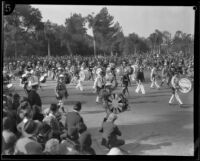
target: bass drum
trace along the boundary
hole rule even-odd
[[[108,105],[111,111],[111,112],[116,113],[116,114],[124,111],[127,110],[128,106],[128,100],[122,95],[124,94],[118,93],[113,93],[109,96],[108,97]]]
[[[87,70],[81,70],[79,74],[81,82],[82,81],[86,81],[90,79],[91,75],[91,73]]]
[[[179,90],[180,92],[186,94],[184,93],[189,93],[192,89],[192,81],[191,83],[190,79],[186,78],[181,78],[178,83],[178,84],[180,88]]]

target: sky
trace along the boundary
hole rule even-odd
[[[56,23],[60,25],[64,25],[65,19],[70,17],[71,14],[75,13],[79,13],[83,16],[87,16],[93,12],[95,16],[103,7],[107,7],[109,14],[114,17],[114,22],[118,22],[122,27],[123,32],[126,37],[133,32],[137,34],[141,37],[145,37],[146,38],[157,29],[161,31],[165,31],[166,30],[170,32],[173,36],[176,31],[180,30],[186,33],[190,34],[194,34],[194,23],[195,17],[193,7],[173,6],[114,6],[105,6],[89,5],[91,6],[85,5],[32,5],[32,7],[37,8],[41,11],[42,17],[42,21],[50,20],[51,22]],[[91,35],[91,30],[89,29],[87,34]]]

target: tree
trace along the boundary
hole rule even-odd
[[[65,24],[65,30],[64,28],[62,29],[63,35],[62,39],[63,39],[62,45],[66,45],[66,46],[71,56],[74,53],[80,52],[79,47],[85,42],[86,38],[86,30],[85,26],[86,20],[85,18],[80,15],[82,14],[74,14],[70,16],[72,17],[66,19]]]
[[[114,17],[109,14],[107,8],[105,7],[103,8],[102,8],[98,14],[94,16],[95,15],[88,15],[87,19],[89,23],[89,27],[91,27],[93,31],[94,39],[94,43],[97,48],[104,53],[112,53],[113,51],[113,47],[116,46],[117,41],[115,42],[113,41],[117,39],[115,38],[123,37],[121,32],[121,28],[119,24],[120,23],[114,23]]]
[[[37,9],[33,8],[29,5],[16,5],[15,9],[14,10],[11,15],[5,16],[4,17],[4,36],[5,48],[4,55],[8,53],[7,52],[8,46],[12,48],[14,48],[15,57],[17,57],[18,53],[24,52],[25,45],[23,44],[26,44],[28,39],[33,36],[33,35],[36,31],[41,29],[43,25],[42,24],[41,19],[42,17],[40,11]]]

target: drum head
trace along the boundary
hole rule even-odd
[[[9,89],[14,85],[10,83],[10,84],[7,85],[8,90]]]
[[[192,84],[190,80],[186,78],[181,78],[178,83],[180,87],[179,91],[183,93],[187,93],[191,91],[192,87]]]

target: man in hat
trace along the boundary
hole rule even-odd
[[[82,126],[79,125],[84,124],[83,118],[80,116],[79,112],[80,112],[82,107],[81,102],[78,102],[74,105],[73,110],[73,111],[67,113],[65,123],[65,130],[68,131],[68,129],[72,128],[74,127],[78,129],[78,132],[82,130],[81,126],[82,128]]]
[[[115,113],[110,113],[110,114],[107,119],[105,119],[100,130],[100,132],[103,132],[102,137],[102,143],[101,141],[102,145],[103,145],[110,149],[110,148],[114,147],[118,147],[125,144],[125,141],[117,138],[117,136],[121,136],[121,133],[117,126],[117,125],[114,124],[114,122],[117,118],[117,115],[113,114]]]
[[[9,117],[4,117],[3,120],[3,127],[2,136],[4,141],[2,147],[3,145],[2,150],[3,154],[6,155],[13,155],[15,142],[17,141],[17,135],[16,137],[15,132],[14,134],[12,130],[13,120]]]
[[[128,71],[125,71],[123,74],[122,78],[121,79],[123,88],[122,92],[124,96],[126,93],[126,91],[129,95],[128,87],[128,84],[132,83],[130,81],[130,80],[129,76]]]
[[[157,82],[158,74],[158,69],[157,64],[154,64],[153,68],[152,68],[150,77],[152,82],[150,88],[154,88],[155,85],[158,90],[160,87]]]
[[[63,100],[64,98],[67,99],[68,97],[68,93],[65,83],[65,78],[63,74],[60,74],[58,78],[57,86],[56,87],[55,91],[56,97],[61,107],[63,105],[63,101],[65,100]]]
[[[35,79],[34,78],[31,82],[31,86],[32,88],[30,92],[28,94],[28,100],[30,103],[31,107],[34,105],[38,106],[40,109],[41,112],[42,103],[41,99],[38,93],[37,92],[39,85],[37,80]]]
[[[105,84],[105,80],[103,71],[100,71],[100,72],[96,78],[94,82],[93,88],[96,90],[97,95],[96,99],[96,103],[99,103],[100,97],[100,91],[104,88]]]
[[[172,95],[169,101],[170,106],[173,102],[175,97],[178,102],[180,107],[181,105],[182,107],[183,103],[180,98],[178,94],[178,91],[180,87],[178,84],[179,78],[179,73],[176,71],[175,71],[173,76],[172,77],[171,81],[172,87]]]
[[[165,81],[167,84],[167,80],[168,76],[167,78],[168,72],[168,67],[167,63],[165,63],[163,68],[162,71],[162,80],[160,86],[161,87],[164,83]]]
[[[23,123],[21,125],[21,131],[22,137],[17,141],[15,146],[15,150],[14,154],[16,155],[25,154],[34,155],[38,155],[42,154],[42,145],[37,142],[37,137],[36,137],[39,132],[39,131],[41,127],[41,123],[38,121],[30,119],[26,120],[23,120]]]
[[[94,155],[96,154],[94,150],[91,146],[92,145],[92,141],[91,134],[87,131],[83,131],[85,132],[81,133],[79,140],[80,146],[80,151],[82,155]]]
[[[143,95],[144,94],[146,93],[145,90],[143,83],[145,81],[144,74],[143,70],[144,70],[142,66],[139,66],[138,69],[136,76],[136,79],[137,87],[135,91],[137,93],[139,93],[140,89]]]

